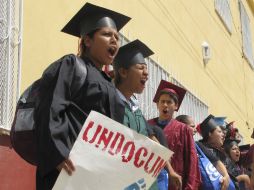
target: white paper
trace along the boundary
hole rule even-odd
[[[144,136],[139,134],[125,126],[99,113],[92,111],[89,115],[70,153],[70,157],[76,169],[74,173],[70,177],[65,171],[61,171],[53,189],[56,190],[99,190],[103,189],[108,190],[119,190],[148,189],[152,184],[163,167],[166,160],[169,160],[173,152],[157,143]]]

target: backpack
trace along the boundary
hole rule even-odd
[[[51,93],[48,95],[53,95],[53,93],[61,66],[61,62],[57,62],[55,66],[52,79],[45,82],[42,78],[38,79],[31,85],[26,89],[20,97],[17,103],[16,110],[10,133],[10,138],[12,146],[17,153],[26,161],[33,165],[37,165],[37,158],[36,142],[35,128],[36,130],[35,121],[35,112],[42,99],[40,99],[41,92],[45,93],[45,85],[47,88],[46,93]],[[79,83],[81,85],[83,84],[86,78],[87,72],[86,66],[82,59],[76,56],[76,63],[79,70],[83,72],[81,80]]]

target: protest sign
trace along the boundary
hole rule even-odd
[[[165,165],[165,163],[171,156],[173,152],[144,136],[139,134],[125,126],[99,113],[92,111],[89,115],[70,153],[70,158],[74,164],[76,169],[72,176],[69,176],[65,171],[61,171],[53,189],[56,190],[97,190],[101,189],[110,190],[135,190],[148,189],[152,184],[154,182],[160,171]]]

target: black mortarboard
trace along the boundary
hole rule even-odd
[[[132,65],[140,63],[144,63],[145,65],[145,58],[155,53],[143,43],[139,40],[135,40],[119,48],[118,54],[116,56],[114,62],[114,67],[116,71],[119,68],[128,68]]]
[[[88,3],[86,3],[73,17],[64,27],[61,31],[75,36],[80,37],[89,33],[97,29],[104,27],[110,27],[115,28],[118,32],[130,19],[131,18],[124,15],[108,9],[101,7]]]
[[[201,134],[203,137],[207,137],[209,133],[210,132],[218,126],[219,126],[216,122],[214,118],[215,118],[214,116],[210,114],[200,125]]]
[[[176,111],[178,111],[178,109],[179,109],[184,97],[186,93],[186,90],[185,89],[178,86],[174,84],[164,80],[161,80],[156,92],[155,96],[154,97],[153,102],[157,103],[158,102],[162,91],[167,91],[165,92],[171,93],[176,95],[178,99],[178,107]]]
[[[225,145],[229,144],[233,144],[231,145],[235,144],[238,145],[240,142],[240,140],[238,139],[226,138],[223,144]]]
[[[239,146],[240,151],[243,152],[249,151],[250,148],[250,144],[247,144]]]

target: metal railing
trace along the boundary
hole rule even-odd
[[[17,97],[19,96],[20,76],[21,54],[21,40],[22,22],[22,18],[23,0],[0,0],[0,127],[1,131],[9,131],[11,126],[14,115],[16,105]]]

